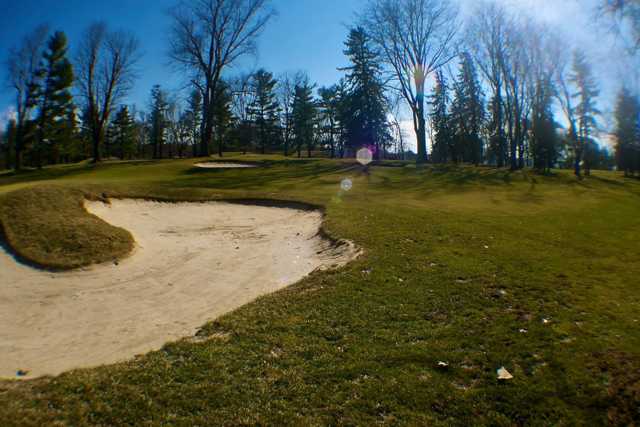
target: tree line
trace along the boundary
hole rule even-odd
[[[303,71],[276,76],[266,69],[230,76],[229,69],[242,57],[255,51],[256,41],[275,13],[267,0],[183,0],[170,12],[171,24],[169,56],[174,67],[185,78],[186,96],[153,85],[145,110],[124,103],[135,81],[140,45],[131,33],[111,30],[103,23],[89,25],[71,58],[65,35],[39,26],[11,51],[7,62],[11,87],[16,95],[16,118],[10,120],[2,140],[6,166],[16,168],[90,159],[96,162],[107,156],[124,159],[222,155],[225,151],[280,152],[285,155],[351,157],[364,145],[378,158],[413,158],[418,162],[463,162],[518,169],[530,166],[544,172],[556,167],[572,167],[577,175],[589,174],[591,169],[617,167],[628,175],[640,171],[640,111],[638,97],[628,84],[622,84],[615,110],[615,157],[596,142],[603,135],[598,107],[599,85],[589,59],[581,48],[567,45],[561,33],[525,16],[516,16],[495,2],[480,1],[464,23],[450,0],[369,0],[345,40],[343,76],[334,86],[317,87]],[[416,154],[408,149],[400,117],[409,113],[417,141]],[[635,22],[638,16],[605,0],[604,12]]]

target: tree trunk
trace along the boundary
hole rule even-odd
[[[16,133],[14,147],[15,160],[14,161],[14,168],[16,172],[20,170],[22,165],[21,158],[23,143],[24,145],[23,138],[23,126],[18,123],[16,126]]]
[[[512,109],[509,127],[510,151],[510,169],[513,171],[517,170],[517,155],[519,124],[519,112],[515,106],[515,110]]]
[[[580,178],[581,176],[581,170],[580,166],[581,158],[581,152],[577,150],[576,151],[576,157],[574,163],[574,172],[576,176]]]
[[[209,96],[205,96],[203,100],[203,109],[202,126],[199,156],[209,156],[213,132],[213,128],[212,119],[210,112],[212,109],[212,98]]]
[[[93,153],[93,163],[97,163],[101,161],[100,148],[101,132],[99,128],[99,124],[95,123],[93,127],[92,133]]]
[[[419,164],[426,163],[428,159],[427,153],[426,140],[426,129],[424,113],[424,101],[423,97],[419,95],[418,97],[416,110],[414,113],[414,124],[416,133],[417,141],[417,157],[416,162]]]
[[[524,140],[521,129],[522,127],[520,123],[519,119],[516,131],[517,135],[518,157],[518,169],[523,169],[524,167]]]
[[[505,163],[505,151],[506,147],[504,145],[505,138],[503,122],[503,109],[502,107],[501,84],[497,84],[496,97],[497,113],[496,124],[498,132],[498,153],[497,166],[500,168],[504,167]]]
[[[201,143],[199,155],[202,156],[210,156],[210,150],[209,148],[211,144],[213,130],[211,124],[208,119],[204,127],[204,131],[201,138]]]
[[[20,171],[21,169],[22,164],[21,163],[21,148],[18,148],[18,145],[16,145],[15,152],[15,156],[14,167],[15,171]]]

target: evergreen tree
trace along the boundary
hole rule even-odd
[[[184,114],[184,118],[185,126],[188,130],[188,139],[191,143],[192,147],[193,155],[197,155],[197,148],[201,138],[202,114],[202,96],[199,90],[196,89],[191,92],[188,102],[188,107]]]
[[[470,54],[464,53],[461,55],[460,70],[454,86],[454,98],[451,109],[451,129],[453,141],[451,153],[452,161],[463,161],[472,162],[477,165],[482,161],[482,141],[480,135],[484,119],[483,93],[478,80],[477,72]]]
[[[339,112],[339,105],[340,101],[339,94],[339,89],[337,85],[329,87],[321,87],[318,92],[320,98],[319,102],[320,112],[320,129],[325,144],[329,147],[330,153],[330,157],[334,158],[336,154],[336,147],[340,135]]]
[[[248,113],[252,118],[256,126],[258,143],[261,153],[264,154],[267,146],[273,143],[277,133],[279,104],[276,98],[275,88],[277,83],[272,74],[263,69],[259,69],[253,76],[253,88],[255,95],[253,102],[248,106]]]
[[[159,85],[154,85],[151,94],[151,115],[150,119],[151,123],[151,127],[150,138],[153,149],[153,158],[163,158],[163,145],[165,141],[166,135],[165,136],[167,126],[166,117],[168,106],[167,94],[163,91]]]
[[[387,102],[384,95],[384,87],[381,76],[382,72],[379,55],[373,48],[370,37],[361,26],[350,30],[345,46],[344,54],[348,57],[352,65],[340,69],[347,72],[346,79],[349,100],[348,104],[349,112],[346,116],[349,120],[344,123],[346,134],[346,143],[350,151],[354,153],[362,146],[368,146],[374,148],[374,155],[378,159],[380,149],[388,138],[387,113]]]
[[[616,143],[615,147],[616,163],[619,170],[624,171],[626,177],[640,171],[640,102],[637,96],[632,95],[627,88],[623,88],[618,95],[615,110],[615,118],[616,124],[615,133]]]
[[[340,158],[344,158],[347,144],[348,144],[347,140],[348,130],[347,126],[350,121],[350,116],[351,108],[350,104],[351,98],[349,95],[349,91],[345,79],[342,77],[336,86],[336,112],[338,124],[339,124],[336,149]]]
[[[60,147],[60,156],[63,162],[70,163],[68,162],[78,161],[84,158],[86,154],[83,145],[82,135],[78,127],[76,112],[73,108],[67,112],[66,118],[61,123],[60,138],[61,142]]]
[[[50,38],[43,56],[43,63],[38,75],[42,78],[42,84],[33,88],[37,100],[38,110],[37,124],[38,128],[35,151],[37,165],[41,167],[45,150],[50,152],[50,161],[57,162],[60,140],[64,126],[64,122],[73,108],[72,97],[70,90],[74,80],[73,69],[71,63],[66,57],[68,48],[66,36],[63,32],[57,31]]]
[[[117,155],[122,159],[130,159],[135,155],[136,149],[136,132],[134,119],[130,114],[127,106],[123,104],[117,113],[111,127],[111,132],[112,142],[117,148]]]
[[[553,118],[552,103],[554,91],[550,78],[546,78],[537,80],[532,109],[531,148],[535,168],[540,171],[545,172],[549,172],[556,162],[558,154],[558,138],[556,130],[555,122]]]
[[[448,112],[450,99],[446,79],[442,71],[438,70],[435,75],[435,83],[430,101],[432,111],[430,115],[433,134],[433,145],[432,158],[434,162],[442,163],[446,163],[450,158],[452,140],[449,125],[449,117]]]
[[[229,85],[225,81],[221,81],[216,90],[215,102],[213,106],[214,112],[214,124],[216,132],[215,133],[218,139],[218,151],[219,157],[223,155],[224,144],[230,132],[233,122],[233,115],[231,110],[232,96]],[[262,151],[264,154],[264,146]]]
[[[135,135],[137,148],[136,150],[138,156],[145,156],[146,152],[145,148],[149,144],[150,140],[151,131],[150,118],[150,114],[143,111],[140,111],[135,114],[135,109],[131,114],[134,120],[135,130]]]
[[[316,117],[316,106],[313,97],[313,86],[307,80],[295,86],[295,91],[293,103],[293,125],[294,143],[298,156],[301,157],[301,153],[302,147],[306,145],[310,154],[311,148],[314,142],[314,125]]]
[[[578,90],[573,96],[578,102],[575,110],[578,124],[576,132],[577,133],[573,149],[574,153],[574,167],[576,176],[581,177],[581,164],[583,160],[584,152],[589,148],[587,143],[592,136],[597,126],[596,117],[599,113],[595,105],[595,100],[599,93],[598,87],[593,75],[593,71],[585,55],[580,51],[574,52],[573,69],[571,80]],[[588,165],[585,164],[585,174],[588,175],[589,171]]]
[[[6,154],[6,169],[11,169],[12,165],[12,160],[15,155],[15,151],[17,131],[17,124],[15,119],[10,119],[7,124],[5,135],[5,140],[6,148],[5,146]]]

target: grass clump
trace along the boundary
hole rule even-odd
[[[84,194],[81,190],[51,186],[44,186],[17,190],[0,196],[0,221],[3,237],[11,252],[24,262],[43,268],[55,270],[66,270],[114,260],[125,256],[133,249],[134,239],[128,231],[111,225],[86,211],[84,207]]]

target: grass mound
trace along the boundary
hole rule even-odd
[[[4,238],[11,251],[22,260],[42,268],[57,270],[71,269],[112,260],[125,256],[132,250],[134,239],[128,231],[108,224],[85,210],[83,204],[85,195],[79,190],[48,186],[22,189],[0,196],[0,223]]]

